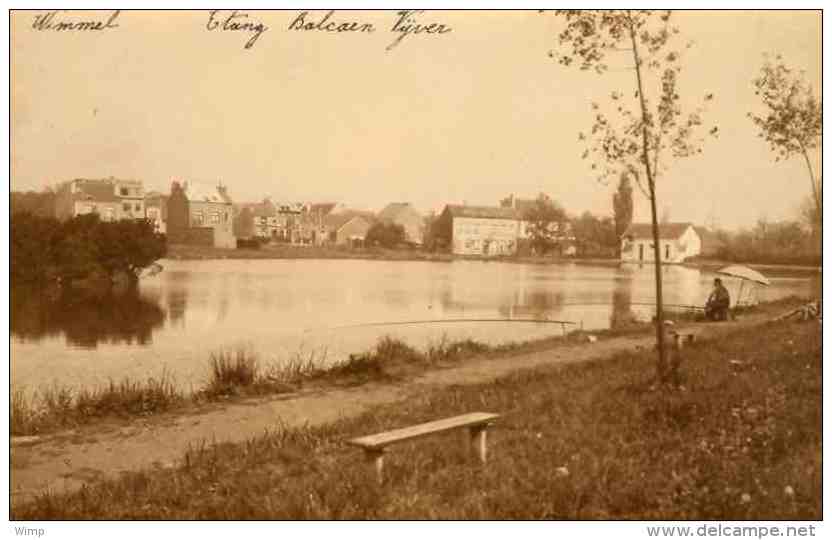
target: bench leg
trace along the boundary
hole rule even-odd
[[[481,462],[485,463],[487,459],[487,426],[485,425],[472,427],[470,429],[470,442],[477,454]]]
[[[365,459],[369,466],[370,464],[375,472],[376,480],[379,484],[383,484],[383,474],[384,452],[375,450],[365,450]]]

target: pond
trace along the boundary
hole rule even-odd
[[[11,342],[12,386],[28,392],[49,385],[92,387],[121,378],[142,379],[168,374],[185,390],[199,389],[207,380],[210,353],[224,349],[247,348],[257,353],[261,363],[283,362],[295,355],[314,355],[319,362],[333,362],[370,348],[381,335],[396,336],[419,348],[437,340],[471,338],[493,344],[562,335],[561,325],[530,322],[488,322],[481,319],[548,319],[574,322],[567,328],[604,329],[635,318],[650,319],[654,296],[653,265],[522,264],[490,261],[457,261],[451,262],[343,260],[223,260],[194,261],[164,260],[162,273],[142,280],[138,293],[91,296],[72,293],[48,300],[33,292],[11,290]],[[669,265],[663,269],[666,305],[703,305],[715,274],[694,268]],[[760,301],[795,295],[808,296],[818,293],[820,277],[773,277],[771,286],[758,289]],[[736,296],[738,282],[726,278],[728,289]],[[433,322],[448,319],[479,319],[475,322]],[[388,324],[423,320],[420,324]]]

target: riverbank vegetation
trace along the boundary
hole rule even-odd
[[[722,339],[694,345],[684,351],[682,388],[669,392],[654,389],[650,370],[654,356],[634,351],[590,363],[550,366],[513,374],[490,383],[427,391],[408,401],[375,408],[360,416],[317,428],[278,429],[240,444],[196,445],[173,467],[128,473],[116,480],[88,485],[74,494],[45,495],[11,510],[14,519],[676,519],[815,519],[821,518],[821,332],[817,322],[773,323],[741,329]],[[350,438],[481,409],[503,415],[489,434],[489,463],[484,468],[464,452],[456,434],[441,435],[394,447],[387,456],[385,484],[378,486],[360,451],[343,443]]]
[[[491,345],[469,339],[451,340],[444,336],[421,351],[398,339],[383,336],[371,350],[349,355],[345,360],[334,363],[327,359],[327,350],[299,351],[286,360],[266,363],[258,354],[244,347],[211,353],[208,360],[208,381],[203,387],[186,394],[169,374],[141,381],[130,380],[112,381],[100,388],[75,389],[55,386],[41,388],[30,394],[20,391],[12,392],[11,434],[17,436],[40,435],[84,425],[108,418],[125,418],[186,410],[188,406],[231,399],[292,393],[309,386],[353,386],[375,381],[395,381],[427,371],[481,356],[498,357],[536,352],[586,342],[587,331],[574,331],[565,335],[527,341]],[[648,324],[627,320],[616,328],[592,333],[598,340],[645,331]]]
[[[716,234],[718,248],[715,252],[714,257],[727,262],[744,263],[791,265],[820,267],[822,263],[821,229],[820,224],[815,217],[813,206],[806,206],[803,211],[801,221],[789,220],[774,222],[761,219],[751,229],[742,229],[733,233],[722,231]]]
[[[13,215],[10,230],[10,275],[13,285],[41,286],[50,284],[69,285],[78,280],[99,279],[112,285],[119,276],[125,277],[129,283],[135,284],[141,271],[166,255],[166,240],[164,236],[156,233],[152,224],[146,220],[102,221],[96,213],[83,215],[64,221],[27,213]]]

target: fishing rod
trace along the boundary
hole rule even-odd
[[[494,322],[523,323],[546,324],[559,324],[564,332],[567,325],[578,325],[583,326],[582,322],[546,319],[539,319],[525,318],[521,319],[505,318],[453,318],[451,319],[435,319],[406,321],[374,322],[335,326],[326,328],[328,330],[334,330],[369,327],[411,325],[426,324]],[[596,305],[609,306],[613,304],[606,302],[600,302],[596,303],[580,303],[558,304],[557,307],[570,306],[589,306]],[[705,309],[699,306],[676,304],[664,304],[663,307],[678,307],[690,309]],[[656,304],[644,302],[629,302],[628,305],[638,305],[653,306]],[[306,333],[313,329],[306,329]]]
[[[609,306],[614,304],[607,302],[591,302],[587,303],[571,303],[559,304],[554,307],[571,306]],[[703,306],[680,304],[670,304],[664,303],[662,307],[675,307],[689,309],[694,309],[705,310]],[[655,302],[626,302],[630,306],[655,306]]]
[[[526,323],[551,324],[560,324],[561,326],[570,325],[577,325],[580,323],[573,321],[565,321],[546,319],[523,319],[493,318],[489,319],[483,318],[456,318],[454,319],[438,319],[407,321],[377,322],[363,323],[330,327],[331,330],[354,328],[381,326],[426,324],[445,323],[478,322],[503,322]]]

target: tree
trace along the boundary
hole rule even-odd
[[[586,210],[581,216],[572,220],[572,227],[580,256],[597,255],[608,255],[616,252],[620,245],[616,231],[614,220],[609,217],[600,218]]]
[[[564,51],[548,53],[566,67],[577,63],[581,70],[592,70],[602,75],[608,72],[607,56],[625,52],[623,60],[634,73],[628,89],[614,89],[610,95],[615,117],[609,116],[598,103],[592,103],[594,121],[590,135],[579,134],[579,138],[588,145],[582,157],[595,156],[596,162],[591,165],[602,182],[614,174],[629,173],[650,202],[653,235],[656,297],[657,379],[664,383],[671,374],[667,367],[664,337],[662,283],[656,188],[656,183],[667,157],[684,157],[699,153],[701,140],[695,136],[702,123],[703,106],[699,106],[687,115],[683,115],[677,83],[681,67],[681,53],[672,48],[672,37],[679,31],[670,25],[671,11],[631,10],[558,10],[557,14],[565,21],[565,27],[557,38]],[[655,87],[655,98],[648,97],[647,90]],[[713,94],[705,94],[704,101],[712,100]],[[716,136],[717,127],[709,131]]]
[[[536,252],[545,254],[555,247],[562,248],[562,244],[565,237],[563,228],[567,222],[567,216],[565,210],[548,196],[542,192],[536,199],[533,206],[523,216],[524,220],[528,222],[527,229],[531,244]]]
[[[633,190],[629,175],[625,172],[621,174],[617,190],[613,195],[613,207],[616,237],[620,239],[632,222],[634,209],[633,202]],[[619,243],[618,241],[620,251],[620,240]]]
[[[95,221],[91,239],[94,250],[94,259],[98,266],[98,271],[113,282],[117,275],[125,275],[132,286],[138,282],[140,272],[166,254],[166,243],[164,237],[156,233],[153,224],[148,220],[123,220],[116,222]]]
[[[377,222],[370,227],[365,237],[365,244],[372,246],[377,245],[387,248],[394,248],[405,241],[405,231],[403,226],[390,222]]]
[[[783,63],[781,58],[778,54],[773,64],[767,57],[762,67],[760,75],[753,80],[756,95],[760,96],[765,112],[761,115],[747,113],[760,130],[759,136],[765,138],[776,155],[776,161],[789,158],[796,154],[803,156],[809,175],[817,215],[822,215],[822,203],[820,182],[815,176],[808,152],[817,148],[822,128],[821,101],[815,97],[813,88],[804,78],[802,73],[796,74]]]

